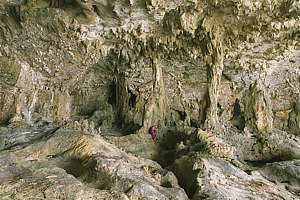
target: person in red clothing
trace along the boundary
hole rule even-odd
[[[159,138],[158,137],[158,131],[156,127],[154,126],[150,127],[150,128],[148,132],[151,136],[152,140],[156,143],[157,143]]]

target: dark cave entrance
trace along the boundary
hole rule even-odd
[[[116,133],[118,132],[119,134],[123,136],[131,134],[134,134],[137,130],[141,128],[142,126],[133,122],[133,119],[128,120],[127,117],[127,112],[122,111],[118,111],[124,114],[122,115],[121,115],[117,113],[119,108],[118,107],[123,103],[128,104],[125,106],[127,110],[128,109],[134,112],[135,107],[136,109],[137,99],[137,95],[135,95],[132,91],[128,90],[126,95],[128,95],[126,99],[125,98],[126,102],[118,102],[122,98],[118,96],[118,86],[116,82],[112,81],[108,86],[108,97],[107,101],[112,107],[114,111],[114,118],[113,122],[112,127],[109,128],[109,131]]]

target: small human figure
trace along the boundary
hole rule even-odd
[[[159,138],[158,137],[158,131],[156,127],[154,126],[150,127],[150,128],[148,132],[151,136],[153,141],[156,143],[157,143]]]

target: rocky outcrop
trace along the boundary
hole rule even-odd
[[[196,169],[204,169],[197,175],[197,181],[199,185],[199,189],[195,195],[193,199],[199,199],[203,198],[210,199],[232,199],[233,197],[239,199],[252,199],[250,198],[259,199],[295,199],[296,197],[291,193],[283,188],[280,184],[276,184],[272,183],[265,179],[258,173],[252,172],[250,175],[244,172],[224,161],[216,159],[209,158],[205,158],[198,164]]]
[[[104,140],[100,136],[90,135],[72,130],[59,129],[49,135],[44,132],[43,137],[35,143],[32,137],[34,133],[29,130],[19,130],[12,133],[20,137],[13,137],[13,139],[26,140],[27,137],[28,142],[19,143],[23,148],[15,148],[14,151],[1,151],[1,167],[2,165],[0,176],[1,181],[0,188],[2,198],[19,198],[27,199],[36,196],[46,199],[59,198],[76,199],[133,199],[146,198],[151,199],[159,197],[159,199],[187,199],[185,192],[178,185],[176,177],[170,172],[161,168],[158,164],[150,160],[139,158],[139,159],[120,150]],[[11,140],[12,134],[2,130],[2,135],[6,134],[7,143]],[[11,145],[9,149],[13,148]]]
[[[299,185],[299,169],[300,171],[299,164],[299,160],[293,160],[291,161],[286,161],[270,163],[263,167],[260,171],[263,176],[268,178],[270,180],[276,182],[274,183],[279,183],[284,184],[287,189],[292,192],[299,194],[300,190]]]

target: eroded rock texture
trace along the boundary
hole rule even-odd
[[[300,123],[300,2],[296,0],[231,0],[225,1],[207,0],[8,0],[1,0],[0,6],[0,198],[5,199],[102,199],[294,199],[300,199],[299,195]],[[152,125],[159,129],[159,141],[156,145],[151,139],[148,130]]]

